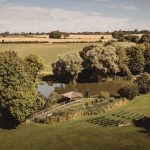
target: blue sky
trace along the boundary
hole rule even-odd
[[[71,32],[92,31],[107,31],[120,30],[118,29],[125,30],[132,30],[137,29],[141,30],[145,29],[150,30],[150,0],[90,0],[0,0],[0,32],[10,31],[11,32],[48,32],[52,30],[58,30]]]

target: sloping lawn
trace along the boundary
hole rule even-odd
[[[83,119],[66,123],[64,123],[49,125],[40,125],[36,124],[28,125],[20,125],[17,129],[11,130],[0,130],[0,150],[150,150],[150,132],[144,128],[140,127],[135,127],[134,125],[126,127],[116,127],[104,128],[97,125],[89,124],[91,123],[86,122],[86,118]],[[123,110],[134,111],[134,112],[143,113],[149,117],[150,117],[150,94],[144,95],[138,97],[121,108],[101,115],[109,115],[116,112]]]

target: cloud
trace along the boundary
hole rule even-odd
[[[112,7],[116,8],[120,8],[126,10],[138,10],[138,7],[133,5],[119,4],[113,4]]]
[[[0,4],[2,2],[7,2],[7,0],[0,0]]]
[[[98,13],[92,12],[75,11],[56,8],[54,9],[49,9],[41,7],[35,7],[15,6],[9,6],[5,7],[0,8],[0,19],[1,17],[0,26],[0,32],[8,31],[13,32],[48,32],[52,30],[57,30],[73,32],[88,31],[110,31],[122,29],[128,29],[132,27],[132,26],[128,18],[113,17],[107,16],[103,16]]]
[[[111,0],[95,0],[98,2],[111,2]]]

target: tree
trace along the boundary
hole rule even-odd
[[[42,60],[39,56],[32,54],[28,55],[25,59],[25,60],[27,67],[28,70],[35,80],[36,76],[37,78],[38,73],[42,71],[44,68],[44,64],[43,66]]]
[[[141,36],[140,43],[146,43],[144,42],[150,43],[150,34],[145,34]]]
[[[145,74],[140,75],[135,82],[137,83],[138,87],[140,93],[145,94],[149,93],[150,91],[150,75],[147,73],[143,73]]]
[[[49,38],[61,39],[60,38],[62,37],[62,33],[59,31],[53,31],[49,33]]]
[[[123,32],[121,30],[119,31],[115,31],[112,33],[112,37],[118,39],[122,39],[124,36]]]
[[[145,67],[144,71],[150,73],[150,45],[147,45],[144,52],[145,63]]]
[[[83,64],[84,70],[88,70],[86,71],[90,73],[89,74],[93,73],[94,78],[104,77],[111,76],[115,76],[115,75],[119,70],[117,63],[118,63],[118,58],[115,51],[115,48],[112,46],[103,47],[93,45],[86,47],[79,53],[84,61]]]
[[[127,79],[131,79],[132,77],[132,75],[128,67],[129,61],[129,60],[126,54],[126,50],[122,47],[116,47],[116,54],[117,54],[119,59],[118,60],[118,64],[119,70],[118,75],[122,77],[127,77]]]
[[[64,82],[76,81],[78,79],[78,75],[82,70],[83,69],[82,64],[83,61],[78,52],[71,52],[60,56],[58,60],[54,63],[52,65],[54,75],[61,81]]]
[[[63,32],[62,34],[64,38],[64,39],[68,39],[70,35],[69,33]]]
[[[141,73],[143,73],[144,69],[145,63],[144,57],[142,51],[140,47],[129,47],[131,48],[127,48],[127,55],[129,59],[129,64],[128,66],[130,70],[133,75],[137,75]]]
[[[35,85],[31,79],[31,77],[25,66],[25,62],[21,59],[19,58],[15,52],[11,51],[0,52],[0,110],[4,110],[10,115],[16,120],[20,122],[24,121],[27,117],[36,111],[40,107],[44,104],[44,100],[39,97],[38,96],[35,87]]]
[[[123,97],[124,97],[130,100],[134,99],[136,95],[137,97],[138,93],[138,89],[136,84],[132,83],[128,83],[124,84],[119,90],[118,92],[122,98]]]

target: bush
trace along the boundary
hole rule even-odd
[[[136,79],[138,80],[134,81],[137,83],[139,91],[139,93],[146,94],[150,92],[150,75],[147,73],[145,73],[143,74]]]
[[[134,99],[136,95],[137,97],[138,93],[138,89],[136,84],[132,83],[127,83],[121,87],[118,92],[122,98],[123,97],[124,97],[130,100]]]
[[[106,99],[110,98],[110,93],[107,91],[101,91],[99,97],[100,98]]]
[[[104,36],[102,36],[101,39],[104,39]]]
[[[45,105],[46,109],[47,108],[52,105],[56,104],[61,98],[61,97],[58,93],[54,92],[51,94],[50,94],[48,99]]]

